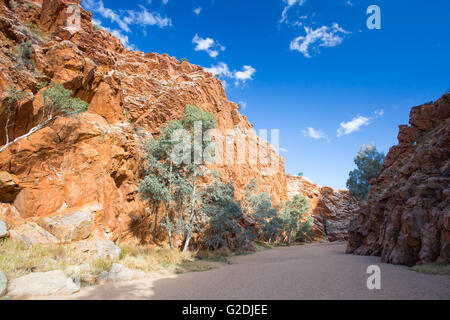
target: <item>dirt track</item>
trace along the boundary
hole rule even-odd
[[[443,275],[437,276],[423,274],[412,271],[405,267],[380,263],[379,257],[365,257],[345,254],[345,243],[337,244],[318,244],[274,249],[234,258],[233,263],[210,271],[189,273],[157,279],[146,279],[86,288],[74,295],[67,297],[51,297],[55,299],[450,299],[450,276]],[[366,272],[368,265],[378,265],[381,269],[381,290],[368,290],[366,283],[369,276]]]

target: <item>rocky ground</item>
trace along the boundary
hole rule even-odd
[[[257,300],[274,299],[385,299],[389,300],[404,299],[439,299],[446,300],[450,299],[450,275],[427,275],[415,272],[406,267],[380,263],[378,258],[367,256],[345,255],[345,243],[334,244],[316,244],[273,249],[256,253],[252,255],[235,257],[233,263],[209,271],[183,274],[104,285],[87,288],[71,296],[62,295],[46,297],[50,299],[146,299],[178,299],[182,300],[201,299],[217,299],[221,300],[232,299],[253,299]],[[369,290],[367,286],[368,273],[367,268],[372,265],[379,265],[381,273],[381,289]]]

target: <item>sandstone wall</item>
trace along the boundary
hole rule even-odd
[[[340,190],[334,190],[329,187],[321,187],[301,177],[287,175],[287,182],[288,196],[290,200],[296,195],[301,195],[307,197],[312,208],[311,213],[314,219],[315,224],[314,229],[316,236],[316,240],[323,241],[342,241],[347,240],[347,231],[349,222],[354,218],[358,205],[357,201],[350,196],[348,191]]]
[[[1,193],[5,194],[0,201],[0,219],[5,220],[13,227],[26,221],[40,221],[44,217],[73,212],[81,207],[92,206],[96,208],[94,234],[114,240],[132,238],[149,241],[163,240],[164,235],[142,233],[158,221],[142,220],[148,212],[145,202],[141,201],[137,192],[138,183],[143,171],[144,160],[143,145],[149,137],[158,135],[162,125],[181,116],[185,105],[193,104],[216,115],[219,130],[224,134],[229,129],[235,129],[235,142],[224,146],[225,150],[249,137],[256,140],[258,146],[267,146],[255,134],[250,123],[238,111],[238,106],[228,100],[220,80],[198,66],[178,60],[165,54],[130,52],[115,37],[103,30],[95,30],[91,22],[91,13],[81,9],[81,31],[66,27],[68,5],[79,5],[79,0],[10,1],[0,0],[0,96],[1,100],[0,119],[0,143],[5,144],[5,127],[7,116],[7,89],[14,85],[29,92],[34,97],[22,102],[13,113],[8,132],[11,139],[23,135],[39,121],[42,111],[41,83],[53,81],[62,83],[78,97],[89,103],[88,111],[77,118],[61,117],[0,153],[0,170],[8,174],[0,183]],[[276,203],[287,198],[284,160],[270,147],[270,153],[265,157],[279,160],[271,172],[264,174],[265,163],[227,163],[211,167],[219,172],[224,181],[233,180],[238,191],[256,177],[262,190],[268,192]],[[20,45],[24,40],[31,43],[29,56],[20,54]]]
[[[377,178],[371,181],[367,204],[359,210],[359,215],[351,224],[349,230],[349,241],[347,252],[356,254],[381,256],[383,262],[390,262],[396,264],[411,264],[450,260],[450,190],[449,186],[450,130],[450,95],[446,94],[436,102],[415,107],[411,109],[409,125],[400,125],[398,137],[399,144],[391,148],[384,162],[382,171]]]

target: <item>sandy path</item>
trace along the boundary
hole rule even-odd
[[[53,299],[450,299],[450,276],[442,275],[436,276],[423,274],[412,271],[405,267],[380,263],[379,257],[364,257],[345,254],[345,243],[336,244],[318,244],[274,249],[260,252],[251,255],[236,257],[233,264],[224,266],[210,271],[189,273],[156,279],[146,279],[98,286],[86,288],[74,295],[67,297],[49,297]],[[368,276],[366,270],[369,265],[378,265],[381,269],[381,290],[368,290],[366,284]]]

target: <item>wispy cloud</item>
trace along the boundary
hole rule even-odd
[[[152,12],[148,11],[143,5],[139,6],[140,11],[130,10],[127,11],[128,15],[122,20],[128,24],[136,24],[142,26],[157,26],[161,28],[172,26],[172,22],[170,18],[166,17],[162,17],[158,12]]]
[[[199,34],[196,34],[193,39],[192,42],[196,45],[194,50],[197,51],[203,51],[207,52],[210,57],[215,58],[219,55],[220,52],[225,50],[226,48],[218,43],[217,41],[211,38],[202,38],[197,35]]]
[[[384,114],[384,110],[378,110],[374,112],[374,116],[372,117],[358,116],[347,122],[342,122],[340,123],[340,127],[337,131],[337,137],[341,137],[345,135],[347,135],[360,130],[362,126],[367,126],[374,120],[380,117]]]
[[[196,15],[200,15],[201,11],[202,11],[202,7],[197,7],[193,9],[193,11]]]
[[[335,22],[331,27],[325,26],[315,29],[310,28],[312,27],[305,27],[306,36],[300,36],[291,41],[290,45],[290,49],[294,51],[298,51],[302,53],[306,58],[311,58],[310,49],[318,51],[320,47],[334,47],[342,43],[344,35],[350,33],[342,28]]]
[[[237,86],[242,83],[246,83],[249,80],[253,80],[253,76],[256,72],[256,69],[249,65],[244,65],[241,71],[231,71],[226,63],[221,62],[216,65],[212,66],[209,68],[204,68],[205,71],[210,73],[221,78],[227,78],[235,80],[235,85]]]
[[[284,153],[287,153],[289,151],[285,148],[280,147],[279,150]]]
[[[302,132],[303,136],[308,137],[314,139],[327,139],[327,135],[321,130],[319,129],[315,129],[312,127],[307,127],[306,129],[302,130]]]
[[[279,22],[281,23],[286,22],[288,22],[288,13],[289,9],[296,5],[302,6],[306,1],[307,0],[284,0],[282,1],[286,4],[282,12],[281,18]]]

